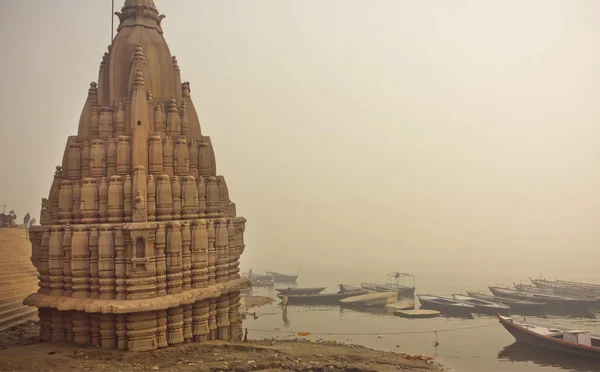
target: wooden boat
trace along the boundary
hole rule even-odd
[[[506,313],[510,308],[508,305],[493,301],[480,299],[460,294],[453,294],[452,296],[454,300],[455,300],[475,306],[474,312],[488,314]]]
[[[535,287],[546,290],[550,290],[558,294],[562,294],[577,295],[587,297],[600,297],[600,288],[591,287],[588,285],[583,286],[579,284],[572,284],[566,283],[559,281],[552,281],[544,279],[537,279],[529,278]]]
[[[423,294],[417,296],[421,305],[421,309],[437,310],[444,314],[457,315],[470,315],[475,310],[475,306],[465,303],[449,298],[438,296]]]
[[[558,304],[574,306],[592,306],[596,301],[592,299],[574,299],[555,295],[533,292],[521,292],[515,289],[496,286],[487,286],[495,296],[515,298],[520,299],[539,300],[551,304]]]
[[[524,284],[519,284],[513,283],[514,286],[518,291],[523,292],[538,293],[551,295],[569,298],[576,299],[588,299],[597,300],[600,298],[600,294],[595,294],[582,292],[577,290],[562,289],[555,289],[541,288],[534,285]]]
[[[568,330],[547,326],[535,324],[524,321],[519,321],[513,318],[498,315],[499,321],[507,331],[513,335],[517,341],[534,346],[548,349],[576,356],[600,360],[600,336],[591,335],[588,331],[578,330]]]
[[[292,294],[288,296],[288,304],[316,305],[338,305],[339,300],[346,298],[360,295],[369,293],[365,290],[349,290],[341,291],[341,290],[336,293],[303,294],[299,295]],[[281,299],[283,298],[283,294],[276,295]]]
[[[387,284],[361,283],[361,288],[371,291],[380,292],[388,292],[392,291],[397,292],[399,298],[413,298],[415,290],[415,278],[412,274],[396,272],[387,273]]]
[[[272,276],[275,281],[278,282],[290,283],[294,283],[297,281],[298,275],[293,275],[283,274],[275,272],[267,271],[267,275]]]
[[[546,303],[542,302],[525,300],[521,300],[512,298],[499,297],[478,292],[473,292],[467,291],[468,296],[482,300],[499,302],[503,304],[507,305],[514,311],[521,311],[542,312],[546,306]]]
[[[282,294],[287,290],[289,291],[289,294],[299,295],[306,294],[317,294],[323,291],[327,287],[319,287],[315,288],[278,288],[274,289],[279,293],[283,293]]]

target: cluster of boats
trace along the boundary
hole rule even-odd
[[[593,310],[600,309],[600,286],[591,284],[562,281],[551,281],[544,279],[531,279],[533,284],[513,284],[514,288],[495,286],[487,286],[491,294],[467,291],[466,295],[462,294],[453,294],[452,298],[448,297],[429,295],[417,295],[422,308],[437,310],[443,313],[454,315],[467,315],[471,313],[498,313],[502,314],[511,313],[533,315],[543,315],[547,314],[584,316],[595,317]]]
[[[339,301],[351,297],[364,295],[369,293],[384,292],[389,292],[396,293],[396,299],[407,298],[413,298],[415,291],[415,280],[414,275],[405,273],[395,272],[387,274],[387,284],[367,283],[362,283],[358,286],[339,284],[339,291],[332,293],[322,293],[327,287],[309,288],[281,288],[275,289],[279,292],[278,297],[281,298],[286,295],[288,304],[315,305],[337,305]]]
[[[275,284],[275,282],[284,283],[296,283],[298,278],[299,274],[294,275],[277,273],[278,272],[266,271],[265,275],[259,274],[253,274],[252,270],[248,271],[250,272],[244,274],[243,276],[249,279],[252,285],[256,287],[273,287]]]

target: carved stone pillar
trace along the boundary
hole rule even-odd
[[[63,317],[65,325],[66,341],[73,342],[74,340],[73,324],[72,315],[73,311],[63,311]]]
[[[170,222],[168,231],[167,240],[167,292],[170,294],[182,293],[182,245],[181,226],[179,222]]]
[[[168,136],[164,139],[163,146],[163,172],[171,178],[174,176],[173,167],[173,146],[172,141],[170,136]]]
[[[73,311],[72,316],[74,339],[74,343],[81,345],[91,345],[91,333],[90,314],[80,311]]]
[[[79,180],[81,177],[81,152],[79,143],[74,141],[69,145],[68,156],[68,162],[67,169],[68,173],[67,177],[72,180]]]
[[[196,179],[198,179],[199,175],[199,165],[198,160],[199,152],[197,142],[193,137],[192,139],[189,147],[190,169],[190,175],[194,177]]]
[[[75,180],[77,181],[73,181],[73,219],[74,217],[73,223],[77,224],[81,223],[81,194],[82,190],[80,180]]]
[[[199,168],[200,176],[207,177],[211,176],[211,158],[210,149],[209,145],[206,140],[202,140],[199,144]]]
[[[207,213],[207,217],[219,217],[219,191],[218,186],[216,181],[216,177],[211,176],[205,177],[206,185],[206,195]]]
[[[196,182],[193,176],[183,176],[182,178],[183,182],[182,187],[182,219],[198,219],[198,195]]]
[[[63,274],[64,292],[64,296],[68,297],[72,296],[72,278],[71,259],[72,255],[71,248],[72,236],[72,232],[71,227],[67,226],[64,231],[62,244],[63,246]]]
[[[227,221],[224,219],[219,219],[215,222],[216,230],[215,252],[216,258],[216,283],[227,283],[229,280],[229,270],[228,237]]]
[[[150,311],[152,312],[131,313],[127,315],[127,323],[128,349],[130,351],[145,351],[156,350],[158,346],[156,334],[157,334],[157,325],[156,312]]]
[[[148,221],[156,221],[156,199],[155,195],[156,191],[156,187],[153,176],[149,175],[147,179],[147,200],[146,204],[147,208],[147,217]]]
[[[100,233],[98,250],[99,258],[99,298],[102,300],[106,300],[115,299],[116,295],[115,282],[115,259],[114,254],[115,250],[113,232],[106,227],[103,227],[103,229]]]
[[[167,313],[164,309],[157,312],[157,344],[158,348],[163,348],[168,346],[167,337]]]
[[[215,244],[216,236],[215,227],[213,221],[209,220],[207,225],[208,247],[208,282],[210,286],[216,284],[216,265]]]
[[[229,295],[229,311],[230,333],[230,341],[238,342],[241,341],[241,319],[239,315],[240,292],[230,292]]]
[[[155,110],[155,134],[161,136],[159,137],[164,138],[166,136],[165,127],[165,118],[164,111],[162,103],[158,103]]]
[[[196,220],[194,224],[192,232],[191,251],[192,281],[192,288],[204,288],[208,286],[208,237],[205,220]]]
[[[99,280],[100,279],[99,274],[99,234],[97,228],[91,228],[90,235],[89,245],[90,251],[89,263],[90,273],[90,298],[99,298],[99,291],[100,287]]]
[[[130,174],[131,170],[131,156],[130,141],[128,136],[118,136],[117,157],[117,171],[119,175],[126,175]]]
[[[184,342],[183,333],[183,307],[177,307],[175,308],[169,308],[167,312],[168,312],[167,326],[168,328],[168,345],[175,345]]]
[[[149,136],[149,174],[154,175],[159,175],[163,174],[163,149],[162,140],[160,136],[156,135],[157,136]]]
[[[172,137],[179,136],[181,133],[181,126],[180,119],[178,111],[177,104],[175,97],[173,96],[169,103],[167,117],[167,131],[168,135]]]
[[[202,218],[206,216],[206,186],[204,182],[204,178],[203,177],[199,177],[197,182],[198,198],[198,214],[200,218]]]
[[[191,275],[191,254],[190,250],[191,240],[191,234],[189,222],[184,221],[182,225],[182,280],[183,290],[188,290],[192,288],[191,285],[192,280]]]
[[[194,303],[193,308],[193,334],[195,342],[203,342],[207,340],[210,332],[208,327],[209,311],[209,300],[202,300]]]
[[[116,293],[116,300],[126,300],[126,274],[125,243],[125,239],[123,231],[120,227],[116,227],[115,240],[115,249],[116,257],[115,261]]]
[[[105,177],[106,175],[107,164],[106,161],[106,151],[104,141],[99,139],[96,139],[92,141],[90,153],[90,176],[99,178],[100,177]]]
[[[209,340],[216,340],[218,339],[217,328],[217,300],[215,299],[210,299],[209,302],[209,316],[208,320],[209,332]]]
[[[95,178],[84,178],[83,181],[81,197],[81,202],[80,206],[82,217],[81,222],[85,224],[96,223],[98,222],[98,212],[99,208],[98,203],[98,190]]]
[[[59,224],[67,224],[72,223],[73,219],[72,217],[73,203],[73,196],[72,181],[68,180],[64,180],[60,182],[59,201]]]
[[[187,304],[182,306],[183,310],[183,332],[184,340],[186,343],[191,342],[193,341],[192,320],[192,316],[193,314],[192,309],[192,305],[191,304]]]
[[[170,179],[168,175],[165,174],[158,176],[157,196],[157,219],[161,221],[170,220],[172,217],[172,205],[173,199],[172,195]]]
[[[94,314],[90,314],[91,332],[91,345],[97,347],[101,346],[101,335],[100,314],[96,313],[92,313]]]
[[[98,191],[99,197],[99,221],[102,223],[108,222],[108,215],[109,217],[108,210],[108,185],[105,177],[102,177],[100,183]]]
[[[123,314],[116,315],[116,325],[117,333],[116,331],[117,339],[117,346],[119,350],[128,350],[127,323],[127,316]]]
[[[116,330],[117,332],[116,323],[116,316],[112,314],[100,314],[100,330],[101,344],[102,348],[109,349],[113,349],[117,347],[117,343]]]
[[[189,175],[189,152],[186,139],[184,138],[179,138],[175,141],[174,158],[174,171],[176,175],[181,176]]]
[[[88,141],[84,141],[83,144],[82,155],[82,161],[81,159],[82,167],[82,173],[81,178],[86,178],[90,177],[90,159],[91,155],[90,154],[91,150],[90,145]]]
[[[125,125],[125,114],[123,104],[120,100],[118,103],[117,101],[117,109],[115,117],[116,126],[115,130],[116,134],[117,137],[124,136],[126,132]]]
[[[38,259],[38,272],[41,274],[37,277],[40,279],[40,288],[37,293],[46,294],[50,294],[51,289],[50,284],[49,252],[50,234],[50,229],[44,229],[41,240],[41,248],[40,255]]]
[[[129,175],[126,175],[124,185],[124,218],[125,222],[132,222],[133,204],[133,186],[131,178]]]
[[[173,179],[172,187],[172,191],[173,203],[172,201],[173,209],[173,219],[177,220],[181,219],[181,187],[178,176],[174,176]]]
[[[49,271],[50,275],[49,279],[50,285],[50,295],[57,296],[61,296],[64,294],[63,269],[63,239],[62,232],[58,227],[54,227],[51,232],[49,243]]]
[[[52,310],[51,317],[52,341],[64,341],[66,336],[65,335],[65,325],[60,311],[56,310]]]
[[[156,234],[155,248],[156,266],[156,292],[157,296],[164,296],[167,294],[166,289],[167,284],[166,269],[166,258],[165,254],[166,250],[166,240],[165,229],[164,224],[160,223],[157,227]]]
[[[115,175],[117,175],[117,155],[118,153],[116,139],[112,137],[108,139],[107,152],[107,178],[110,179]]]
[[[52,309],[44,308],[40,308],[38,311],[38,315],[40,319],[40,336],[44,341],[48,341],[52,339],[52,332],[51,321]]]
[[[230,333],[229,308],[229,296],[226,294],[218,298],[217,303],[217,319],[218,335],[218,339],[222,341],[229,341]]]
[[[86,231],[84,227],[78,226],[74,229],[71,248],[72,256],[71,260],[72,284],[72,297],[77,298],[86,298],[90,297],[90,270],[89,263],[90,253],[88,231]]]
[[[111,177],[110,182],[108,194],[109,194],[108,199],[108,221],[112,223],[118,223],[123,221],[124,209],[124,186],[122,181],[121,176],[116,175]]]

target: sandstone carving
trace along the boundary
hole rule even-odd
[[[90,84],[80,119],[77,136],[68,137],[62,164],[56,168],[48,197],[42,200],[41,225],[31,226],[29,235],[33,248],[31,259],[39,274],[39,290],[25,298],[25,303],[38,308],[42,339],[134,351],[153,350],[185,342],[200,342],[208,340],[240,340],[242,335],[239,311],[240,292],[239,259],[244,249],[243,236],[246,219],[237,216],[224,178],[217,174],[213,148],[209,137],[203,136],[188,81],[182,84],[180,66],[163,39],[162,18],[152,0],[125,0],[119,19],[118,33],[101,62],[98,81]]]

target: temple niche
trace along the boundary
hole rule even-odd
[[[240,340],[242,335],[239,312],[241,287],[244,283],[239,274],[239,259],[244,250],[245,219],[236,215],[224,177],[217,174],[214,151],[210,138],[202,134],[198,117],[191,99],[189,82],[182,83],[178,60],[170,54],[161,25],[164,16],[159,14],[153,0],[126,0],[121,12],[116,13],[120,21],[117,35],[102,58],[97,82],[91,82],[80,118],[77,135],[68,138],[61,165],[57,166],[48,198],[42,199],[42,225],[31,227],[32,260],[39,273],[39,290],[25,299],[24,303],[38,308],[42,338],[46,340],[65,340],[77,344],[136,351],[152,350],[185,342],[213,340]]]

